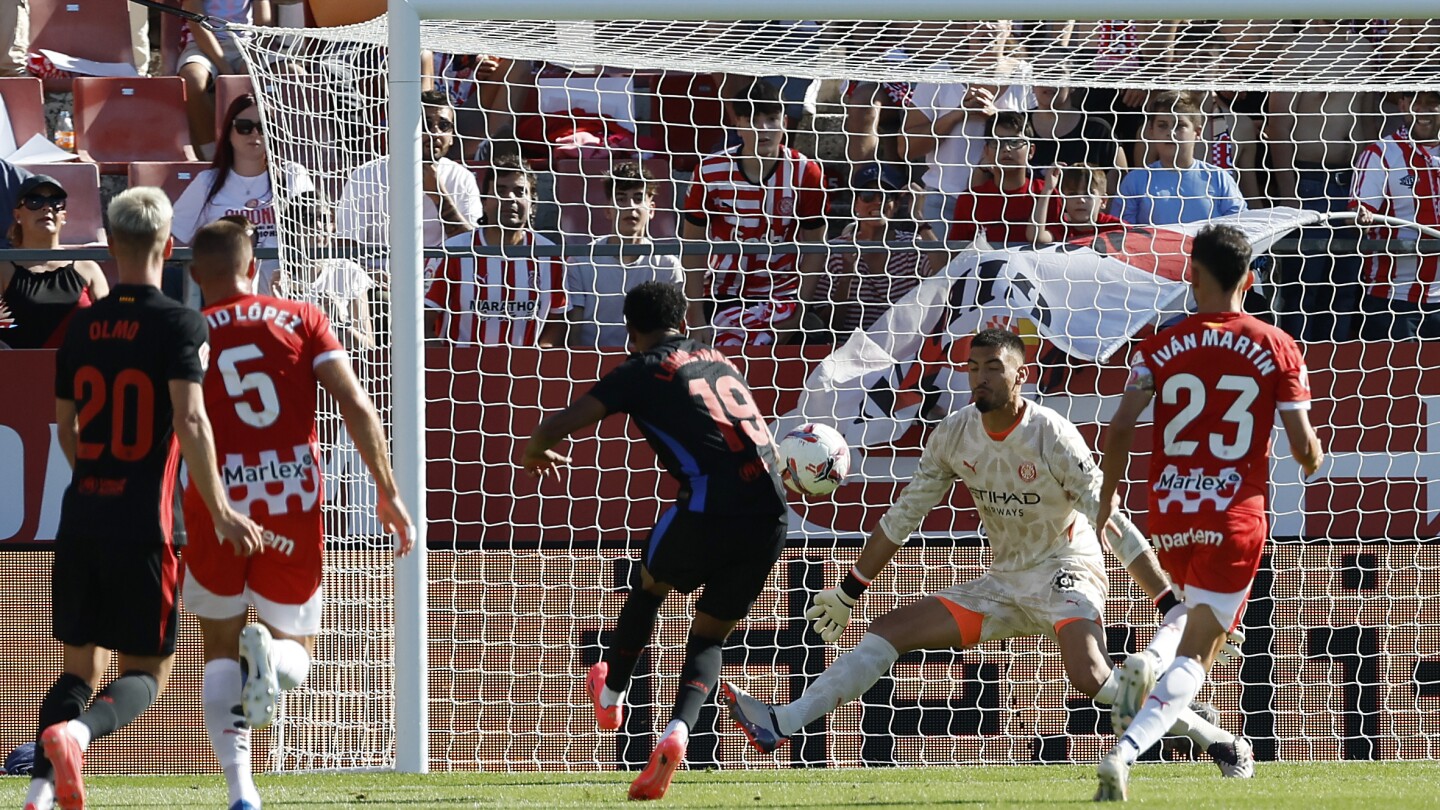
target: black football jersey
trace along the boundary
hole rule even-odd
[[[74,401],[77,411],[78,435],[73,476],[63,500],[58,539],[167,544],[175,542],[179,446],[172,427],[173,411],[168,383],[172,380],[202,382],[208,328],[201,314],[171,300],[155,287],[120,284],[104,299],[75,313],[56,359],[55,397]]]
[[[695,512],[718,514],[780,514],[786,509],[774,445],[769,430],[743,377],[724,354],[707,345],[678,335],[645,352],[634,354],[598,382],[589,392],[611,413],[622,412],[630,414],[667,471],[681,483],[679,506]]]

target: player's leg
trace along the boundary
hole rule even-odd
[[[312,660],[315,635],[319,632],[323,609],[323,589],[316,587],[309,597],[298,603],[275,601],[258,593],[259,582],[251,595],[260,622],[244,627],[239,636],[239,658],[246,677],[243,699],[243,708],[248,722],[255,728],[265,728],[275,720],[280,694],[297,687],[307,679]]]
[[[229,796],[226,804],[233,810],[249,810],[260,807],[260,798],[253,780],[251,754],[251,729],[245,718],[242,705],[243,671],[239,661],[239,637],[247,619],[242,604],[237,615],[219,619],[199,617],[199,624],[203,638],[205,663],[202,686],[202,713],[210,742],[225,779]],[[185,595],[188,609],[193,613],[197,610],[191,603],[203,604],[196,596],[199,588],[187,580]]]
[[[63,649],[63,671],[47,691],[40,708],[36,740],[35,762],[25,805],[26,810],[47,810],[55,804],[54,769],[46,752],[42,737],[50,727],[60,727],[84,713],[102,674],[109,665],[110,652],[94,645],[77,646],[66,644]],[[79,792],[83,799],[83,784]]]

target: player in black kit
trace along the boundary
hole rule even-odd
[[[634,354],[563,411],[545,420],[534,432],[519,464],[534,476],[543,476],[568,459],[551,449],[564,438],[615,413],[629,413],[668,472],[681,484],[677,501],[660,516],[647,541],[640,571],[641,587],[632,589],[618,617],[613,644],[586,677],[601,729],[620,728],[623,698],[637,661],[648,644],[660,605],[672,590],[687,594],[703,586],[690,631],[672,718],[640,776],[630,785],[630,799],[661,799],[685,753],[689,732],[718,679],[724,641],[754,602],[786,542],[787,512],[771,435],[742,376],[723,354],[682,334],[687,303],[677,286],[649,281],[634,288],[625,297],[624,316]]]
[[[119,266],[119,283],[104,300],[75,313],[56,359],[56,410],[59,442],[74,470],[64,496],[52,570],[53,636],[64,644],[64,672],[48,691],[39,710],[39,746],[26,809],[47,810],[54,803],[64,810],[85,807],[82,756],[91,741],[128,724],[152,703],[166,682],[175,649],[179,571],[175,545],[178,469],[182,453],[189,466],[192,486],[198,487],[223,534],[245,555],[261,549],[260,528],[230,508],[218,477],[213,442],[201,395],[208,330],[202,315],[166,298],[157,286],[168,252],[171,205],[159,189],[136,188],[117,196],[109,208],[111,248]],[[120,675],[89,701],[112,652],[118,653]]]

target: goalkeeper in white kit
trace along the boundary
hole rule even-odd
[[[755,747],[768,754],[804,727],[865,692],[906,652],[925,649],[968,648],[989,640],[1044,635],[1057,640],[1066,673],[1073,687],[1107,705],[1114,701],[1120,682],[1108,656],[1101,625],[1108,585],[1102,551],[1093,523],[1099,511],[1102,476],[1077,428],[1061,415],[1018,394],[1027,374],[1022,338],[1008,331],[987,329],[974,336],[967,365],[973,403],[944,419],[925,443],[917,472],[869,538],[857,562],[838,587],[817,593],[806,615],[826,642],[838,640],[860,595],[959,479],[969,489],[983,522],[994,557],[990,570],[975,580],[955,585],[877,618],[854,649],[842,655],[792,704],[770,706],[725,683],[724,695],[733,717]],[[1147,541],[1118,509],[1105,528],[1111,549],[1163,613],[1175,599]],[[1212,754],[1226,776],[1248,776],[1251,752],[1245,743],[1186,708],[1172,728]]]

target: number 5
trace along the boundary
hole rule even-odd
[[[226,390],[232,397],[238,400],[235,404],[236,413],[245,424],[258,428],[264,428],[271,425],[279,418],[280,404],[274,382],[267,373],[257,371],[241,375],[236,364],[264,357],[262,351],[253,343],[227,349],[218,356],[216,363],[222,374]],[[259,411],[248,401],[241,399],[251,390],[259,395],[260,405]]]

